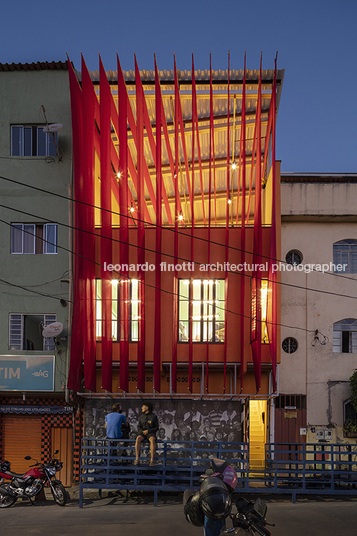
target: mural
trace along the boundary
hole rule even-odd
[[[242,408],[240,402],[213,400],[151,400],[153,407],[153,412],[157,415],[159,422],[159,428],[156,439],[176,441],[193,441],[242,442]],[[130,425],[130,438],[135,439],[137,435],[137,424],[144,400],[107,399],[86,399],[85,404],[85,438],[106,439],[105,417],[111,410],[113,404],[120,402],[122,406],[122,411]]]

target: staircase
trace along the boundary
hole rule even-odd
[[[254,400],[255,401],[250,401],[249,412],[250,421],[249,426],[249,461],[250,459],[249,468],[251,470],[263,470],[265,466],[265,452],[266,432],[267,410],[267,402]],[[265,417],[263,422],[263,413]]]

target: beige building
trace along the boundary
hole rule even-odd
[[[282,225],[282,270],[281,315],[283,327],[281,332],[282,352],[279,374],[279,397],[276,401],[276,441],[315,442],[324,440],[335,443],[357,443],[343,429],[346,419],[355,419],[356,415],[349,401],[351,394],[349,379],[357,364],[357,174],[307,174],[288,173],[282,174],[281,203]],[[279,427],[291,432],[280,432]],[[280,410],[281,414],[280,422],[277,416]]]

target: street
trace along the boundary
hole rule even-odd
[[[82,510],[78,506],[78,500],[70,499],[66,506],[61,508],[51,500],[37,502],[34,507],[28,502],[18,501],[13,507],[1,510],[0,514],[2,533],[7,536],[30,535],[75,536],[82,534],[89,536],[99,535],[112,536],[129,536],[142,534],[146,536],[196,536],[202,536],[203,529],[192,526],[184,519],[181,497],[167,497],[159,498],[158,507],[154,507],[152,496],[145,495],[126,498],[121,496],[98,499],[86,499]],[[271,523],[275,523],[275,527],[268,527],[274,536],[318,536],[322,535],[345,536],[355,536],[357,519],[357,498],[345,498],[336,500],[326,497],[316,500],[300,498],[296,504],[292,504],[288,499],[281,500],[276,498],[262,499],[267,502],[268,508],[267,520]]]

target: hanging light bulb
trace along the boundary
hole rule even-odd
[[[120,179],[121,175],[121,173],[119,169],[118,168],[117,174],[116,174],[118,179]]]
[[[180,211],[180,213],[178,217],[179,221],[183,221],[184,217],[182,213],[182,211]]]
[[[130,209],[129,209],[132,214],[135,210],[135,209],[132,202],[131,203]]]
[[[227,202],[229,205],[232,204],[232,200],[230,196],[229,197]]]
[[[235,170],[237,167],[237,165],[235,161],[233,161],[231,168],[232,166],[232,170]]]

